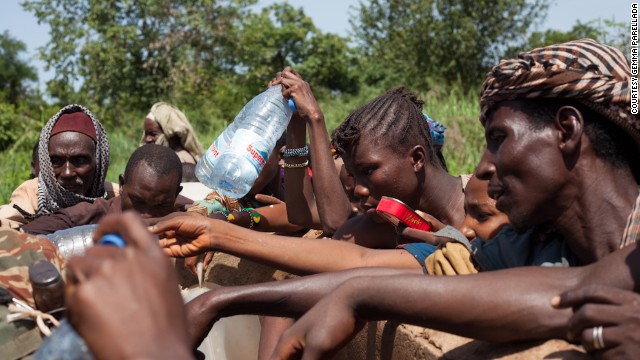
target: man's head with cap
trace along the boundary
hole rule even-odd
[[[476,171],[479,178],[490,180],[489,193],[497,202],[498,209],[507,213],[515,228],[525,228],[547,222],[553,223],[563,212],[590,191],[606,191],[607,180],[615,176],[633,180],[640,137],[640,120],[630,113],[629,66],[623,54],[618,50],[589,39],[584,39],[536,49],[519,55],[517,59],[503,60],[488,73],[481,95],[481,121],[485,128],[487,148]]]
[[[89,110],[79,105],[68,105],[52,117],[42,130],[39,142],[39,161],[41,169],[39,177],[38,213],[46,213],[75,204],[81,201],[88,201],[95,198],[104,196],[104,181],[108,165],[109,151],[107,138],[101,125]]]

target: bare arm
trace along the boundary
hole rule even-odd
[[[287,201],[287,214],[289,222],[308,228],[315,229],[321,229],[322,227],[318,213],[315,197],[309,176],[306,168],[285,168],[284,172],[285,180],[285,198]],[[306,123],[295,113],[287,129],[286,140],[286,145],[288,149],[299,148],[306,146]],[[294,157],[292,162],[304,162],[307,158],[299,157]]]
[[[409,252],[400,249],[386,250],[374,250],[346,242],[324,239],[305,239],[262,233],[239,227],[222,221],[193,216],[176,216],[160,222],[150,229],[164,239],[159,241],[166,253],[173,257],[187,257],[211,250],[220,251],[267,264],[297,274],[303,274],[343,270],[358,267],[381,266],[399,268],[417,268],[421,266]]]
[[[233,224],[246,228],[250,228],[253,230],[264,232],[295,232],[304,229],[301,225],[293,224],[288,220],[287,213],[287,204],[283,203],[279,204],[269,205],[254,209],[252,210],[258,213],[260,217],[257,222],[251,219],[252,215],[250,212],[244,211],[235,211],[231,212]],[[208,216],[213,219],[225,219],[224,215],[218,213],[214,213]]]
[[[567,334],[567,323],[572,311],[566,309],[558,310],[552,307],[551,300],[554,296],[566,290],[591,284],[604,283],[626,290],[639,290],[634,279],[640,279],[640,267],[631,265],[640,262],[640,252],[633,247],[616,252],[597,263],[581,268],[555,268],[533,267],[513,269],[465,276],[445,277],[404,276],[362,277],[346,281],[332,293],[319,302],[294,325],[280,341],[276,358],[285,358],[304,351],[307,358],[321,358],[333,353],[357,333],[366,320],[390,319],[449,332],[460,335],[491,341],[509,341],[529,339],[564,338]],[[625,262],[631,266],[621,266]]]
[[[333,233],[347,221],[352,214],[351,205],[338,176],[330,150],[329,138],[323,114],[317,103],[308,83],[290,68],[285,68],[282,74],[281,82],[283,86],[283,95],[294,98],[298,109],[298,114],[309,126],[310,149],[313,168],[313,187],[318,214],[324,231],[328,233]]]
[[[186,304],[187,319],[193,347],[197,347],[202,341],[215,322],[220,318],[243,314],[249,314],[269,316],[283,316],[295,318],[301,316],[323,297],[331,292],[340,284],[349,279],[363,275],[378,276],[396,274],[408,274],[419,273],[419,270],[411,270],[384,268],[367,268],[365,269],[355,269],[327,274],[312,275],[302,278],[243,286],[217,288],[199,296]]]

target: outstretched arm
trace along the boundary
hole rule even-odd
[[[490,341],[506,341],[560,338],[567,336],[568,322],[572,311],[565,309],[559,310],[552,308],[551,299],[563,291],[590,284],[607,284],[626,290],[639,290],[634,279],[640,279],[640,267],[632,265],[640,262],[640,251],[632,247],[617,252],[590,266],[579,268],[554,268],[530,267],[463,276],[449,277],[397,276],[354,278],[343,283],[333,292],[319,302],[283,335],[276,351],[276,358],[287,358],[305,352],[305,359],[325,358],[336,351],[360,330],[365,321],[390,319],[449,332],[460,335]],[[626,262],[630,267],[621,266]]]
[[[217,288],[201,295],[186,304],[187,320],[193,348],[198,347],[216,321],[220,318],[243,314],[249,314],[269,316],[282,316],[296,318],[302,315],[324,296],[330,293],[340,284],[349,279],[365,275],[372,276],[379,276],[395,274],[409,274],[420,273],[420,270],[411,270],[384,268],[361,268],[337,272],[314,275],[301,278],[242,286]]]
[[[256,232],[218,220],[193,216],[176,216],[160,222],[149,229],[160,236],[160,244],[168,255],[174,257],[188,257],[207,251],[215,250],[256,261],[297,274],[305,274],[349,269],[357,267],[383,266],[397,268],[413,268],[418,269],[422,266],[411,254],[402,249],[380,250],[370,249],[350,243],[328,239],[303,239]]]

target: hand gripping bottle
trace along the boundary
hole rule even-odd
[[[206,175],[207,179],[199,178],[201,182],[227,196],[234,198],[240,198],[247,194],[253,185],[266,162],[278,139],[287,127],[295,107],[292,101],[287,101],[282,95],[281,85],[277,85],[270,88],[253,99],[243,108],[234,123],[237,123],[231,143],[215,160],[212,170]]]
[[[34,355],[34,360],[63,360],[67,359],[80,360],[93,360],[94,357],[83,338],[79,335],[68,321],[62,320],[59,325],[49,337],[47,337],[42,345]],[[106,234],[98,240],[98,245],[109,246],[125,247],[126,243],[118,234]],[[31,267],[29,270],[31,275]]]

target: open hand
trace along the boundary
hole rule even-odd
[[[333,293],[327,296],[320,301],[283,334],[271,358],[276,359],[322,359],[330,358],[353,338],[365,326],[365,321],[358,318],[343,294],[349,292],[339,291],[345,286],[341,286]]]
[[[640,294],[634,292],[601,285],[594,285],[564,292],[551,301],[555,308],[573,308],[574,313],[568,323],[568,337],[570,341],[580,342],[587,351],[601,358],[622,359],[627,359],[635,358],[640,352]],[[601,327],[602,346],[596,346],[594,336],[598,331],[597,327]]]
[[[214,250],[214,229],[215,223],[222,221],[199,216],[179,216],[160,221],[155,225],[152,226],[148,229],[159,236],[159,242],[166,254],[172,257],[188,257],[200,254],[207,251]]]

